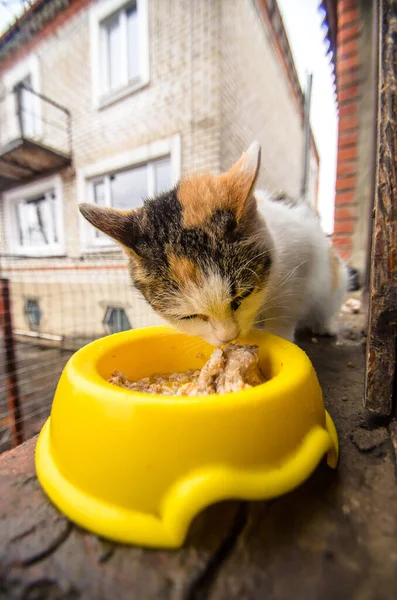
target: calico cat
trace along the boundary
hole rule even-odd
[[[292,341],[297,327],[308,327],[316,334],[336,334],[335,317],[341,305],[347,285],[347,269],[330,245],[320,226],[319,218],[306,203],[276,202],[261,191],[253,192],[260,165],[260,146],[256,141],[229,171],[220,175],[196,175],[182,180],[172,189],[144,202],[143,206],[135,210],[123,211],[84,203],[79,206],[81,213],[91,224],[120,243],[129,258],[130,275],[134,284],[154,310],[175,327],[190,334],[200,336],[215,346],[225,344],[247,333],[251,327],[256,326]]]

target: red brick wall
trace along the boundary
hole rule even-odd
[[[337,246],[342,257],[349,261],[352,250],[354,233],[357,216],[356,191],[357,175],[358,143],[358,132],[359,122],[358,103],[360,91],[359,86],[359,54],[358,41],[360,33],[359,13],[357,4],[357,0],[337,0],[337,39],[336,62],[337,93],[339,108],[338,145],[336,187],[333,244]]]

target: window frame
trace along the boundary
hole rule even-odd
[[[181,175],[181,144],[180,135],[178,135],[137,148],[132,151],[115,156],[78,170],[77,174],[78,202],[94,202],[94,184],[106,178],[110,181],[110,177],[118,172],[134,168],[144,164],[148,164],[150,176],[149,180],[153,185],[154,177],[154,161],[170,156],[171,178],[171,186],[176,185]],[[94,229],[82,216],[80,222],[80,230],[81,254],[107,252],[113,252],[119,250],[119,245],[108,236],[96,238],[93,233]],[[148,195],[152,195],[154,188],[148,187]],[[110,198],[109,192],[105,192],[108,196]]]
[[[150,79],[149,40],[148,5],[148,0],[135,0],[140,35],[139,40],[139,73],[138,78],[128,81],[128,47],[126,11],[133,2],[126,0],[100,0],[91,6],[90,15],[91,59],[93,105],[96,109],[102,108],[125,97],[147,85]],[[103,83],[104,77],[108,78],[108,57],[105,51],[106,43],[103,25],[105,21],[120,12],[124,15],[121,26],[122,44],[123,48],[121,69],[124,75],[124,84],[115,90],[105,89]]]
[[[155,186],[155,170],[154,165],[157,160],[169,157],[170,159],[170,168],[171,166],[171,154],[164,155],[165,156],[128,166],[129,167],[110,172],[87,180],[89,202],[95,204],[95,199],[94,188],[95,184],[102,182],[104,183],[105,197],[105,207],[112,207],[111,198],[111,178],[119,173],[131,170],[138,167],[143,166],[147,167],[147,193],[148,197],[154,196]],[[102,247],[110,246],[114,247],[117,243],[107,236],[99,237],[95,234],[96,229],[91,227],[92,235],[92,245]]]
[[[9,223],[6,234],[6,242],[8,251],[17,256],[32,258],[64,256],[65,250],[62,181],[58,174],[57,176],[46,178],[37,182],[19,187],[3,194],[4,204],[5,222]],[[18,240],[18,233],[19,227],[17,222],[15,206],[19,202],[43,195],[51,191],[54,191],[56,211],[55,220],[58,242],[52,244],[45,247],[35,246],[29,248],[21,245]]]
[[[41,328],[40,327],[42,321],[43,315],[40,305],[40,299],[36,297],[31,297],[29,296],[24,298],[24,315],[28,326],[31,331],[37,331]],[[29,317],[28,306],[29,302],[36,302],[39,315],[40,315],[39,322],[37,325],[32,324],[29,319]]]
[[[105,331],[107,335],[113,335],[124,331],[128,331],[134,329],[129,318],[126,308],[122,305],[108,304],[105,310],[105,314],[102,322]],[[126,318],[129,324],[130,328],[125,330],[120,328],[118,331],[114,332],[111,331],[108,321],[108,315],[112,311],[123,311]],[[120,323],[121,319],[119,316],[118,320]]]

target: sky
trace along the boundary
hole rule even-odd
[[[27,0],[0,0],[0,35],[15,21],[15,17],[18,17],[23,11],[24,7],[27,7],[29,3]]]
[[[333,227],[334,197],[337,147],[337,114],[335,92],[333,86],[332,70],[330,64],[330,60],[326,55],[326,46],[324,40],[325,31],[321,26],[322,16],[318,9],[319,0],[277,0],[281,12],[303,91],[305,89],[307,72],[311,72],[313,76],[311,114],[311,124],[320,157],[319,202],[319,210],[323,226],[327,233],[332,233]]]

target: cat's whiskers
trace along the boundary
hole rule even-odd
[[[298,265],[296,266],[283,277],[278,283],[275,287],[270,290],[269,289],[268,296],[269,298],[273,298],[275,293],[285,286],[290,280],[294,274],[301,266],[307,262],[308,261],[303,261]]]
[[[283,285],[290,280],[290,279],[299,268],[304,265],[307,261],[305,260],[303,261],[297,265],[286,274],[279,283],[281,285]]]
[[[246,266],[240,269],[239,270],[236,275],[236,279],[243,271],[246,271],[251,272],[258,281],[260,280],[259,275],[252,269]]]
[[[292,321],[296,319],[297,318],[293,315],[287,315],[283,314],[282,317],[278,316],[274,317],[270,317],[262,319],[255,321],[253,325],[257,325],[264,324],[271,321],[283,321],[287,320]]]
[[[269,250],[266,250],[261,253],[252,257],[244,263],[240,267],[237,271],[235,276],[236,278],[240,275],[242,271],[246,269],[249,264],[267,254],[271,254]],[[258,276],[255,272],[255,275],[258,279]]]
[[[268,308],[269,308],[269,304],[273,306],[279,300],[284,298],[285,300],[302,298],[303,294],[298,292],[294,292],[289,290],[286,290],[281,293],[272,296],[266,297],[265,301],[262,307],[263,309]]]
[[[198,351],[202,348],[202,341],[200,340],[192,340],[193,343],[185,345],[184,350],[181,354],[183,356],[194,353],[196,349]],[[197,351],[196,355],[196,359],[197,357],[198,352]]]

